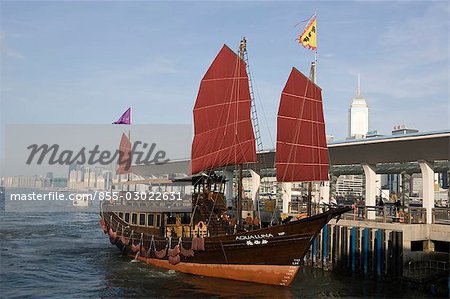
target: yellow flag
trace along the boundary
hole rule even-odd
[[[317,29],[316,20],[316,16],[314,16],[309,23],[302,34],[299,36],[298,41],[304,46],[302,47],[308,48],[312,50],[316,50],[317,48],[317,44],[316,27]]]

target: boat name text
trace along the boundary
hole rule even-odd
[[[266,238],[271,238],[274,236],[270,233],[265,234],[249,235],[246,235],[236,236],[236,240],[242,241],[253,240],[261,239]]]

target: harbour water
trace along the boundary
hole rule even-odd
[[[193,276],[159,269],[122,257],[115,246],[111,246],[108,240],[103,234],[98,224],[99,216],[95,211],[87,212],[82,208],[74,212],[2,212],[0,228],[1,250],[1,292],[3,298],[34,297],[51,297],[55,298],[76,297],[204,297],[212,296],[217,297],[237,296],[294,298],[299,297],[361,297],[365,298],[374,297],[422,298],[431,296],[415,289],[401,287],[397,282],[365,280],[360,277],[341,273],[325,272],[320,269],[306,268],[299,273],[291,287],[282,287],[270,286]]]

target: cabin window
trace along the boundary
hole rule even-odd
[[[118,215],[119,218],[122,219],[123,219],[123,212],[119,212]]]
[[[154,226],[154,214],[148,214],[147,217],[148,222],[147,220],[147,226]]]
[[[161,214],[157,214],[156,217],[156,227],[161,227]]]
[[[172,224],[170,225],[176,224],[176,215],[171,213],[168,217],[167,220],[167,224]]]
[[[130,213],[125,213],[125,220],[124,218],[125,222],[129,223],[130,221]]]
[[[181,224],[190,224],[190,217],[189,213],[182,213],[181,216]]]
[[[146,219],[145,214],[139,214],[139,225],[144,226],[145,226],[146,223],[145,222]]]
[[[131,220],[132,224],[136,225],[137,223],[137,214],[136,213],[132,213],[132,217]]]

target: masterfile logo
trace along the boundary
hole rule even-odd
[[[166,163],[171,160],[188,159],[190,155],[192,136],[192,129],[190,125],[165,125],[161,124],[143,125],[128,125],[125,131],[122,126],[106,125],[69,125],[65,124],[45,125],[20,125],[6,125],[5,136],[5,154],[0,177],[45,175],[50,172],[59,177],[66,176],[72,165],[88,167],[104,167],[115,173],[120,165],[124,165],[125,171],[118,171],[122,174],[129,172],[131,165],[155,164],[160,165]]]
[[[92,165],[96,164],[105,165],[109,165],[114,162],[127,160],[131,163],[139,165],[140,164],[148,164],[152,163],[159,164],[163,164],[169,161],[164,150],[157,150],[156,142],[149,145],[147,142],[135,141],[132,146],[131,153],[126,159],[119,159],[127,154],[126,151],[120,150],[119,149],[113,152],[106,150],[101,150],[100,145],[96,145],[91,149],[82,146],[79,150],[67,149],[62,148],[57,144],[50,145],[46,144],[32,144],[27,147],[30,151],[26,164],[31,165],[29,164],[35,163],[39,165],[47,163],[50,165],[60,164],[58,165],[85,164]]]

